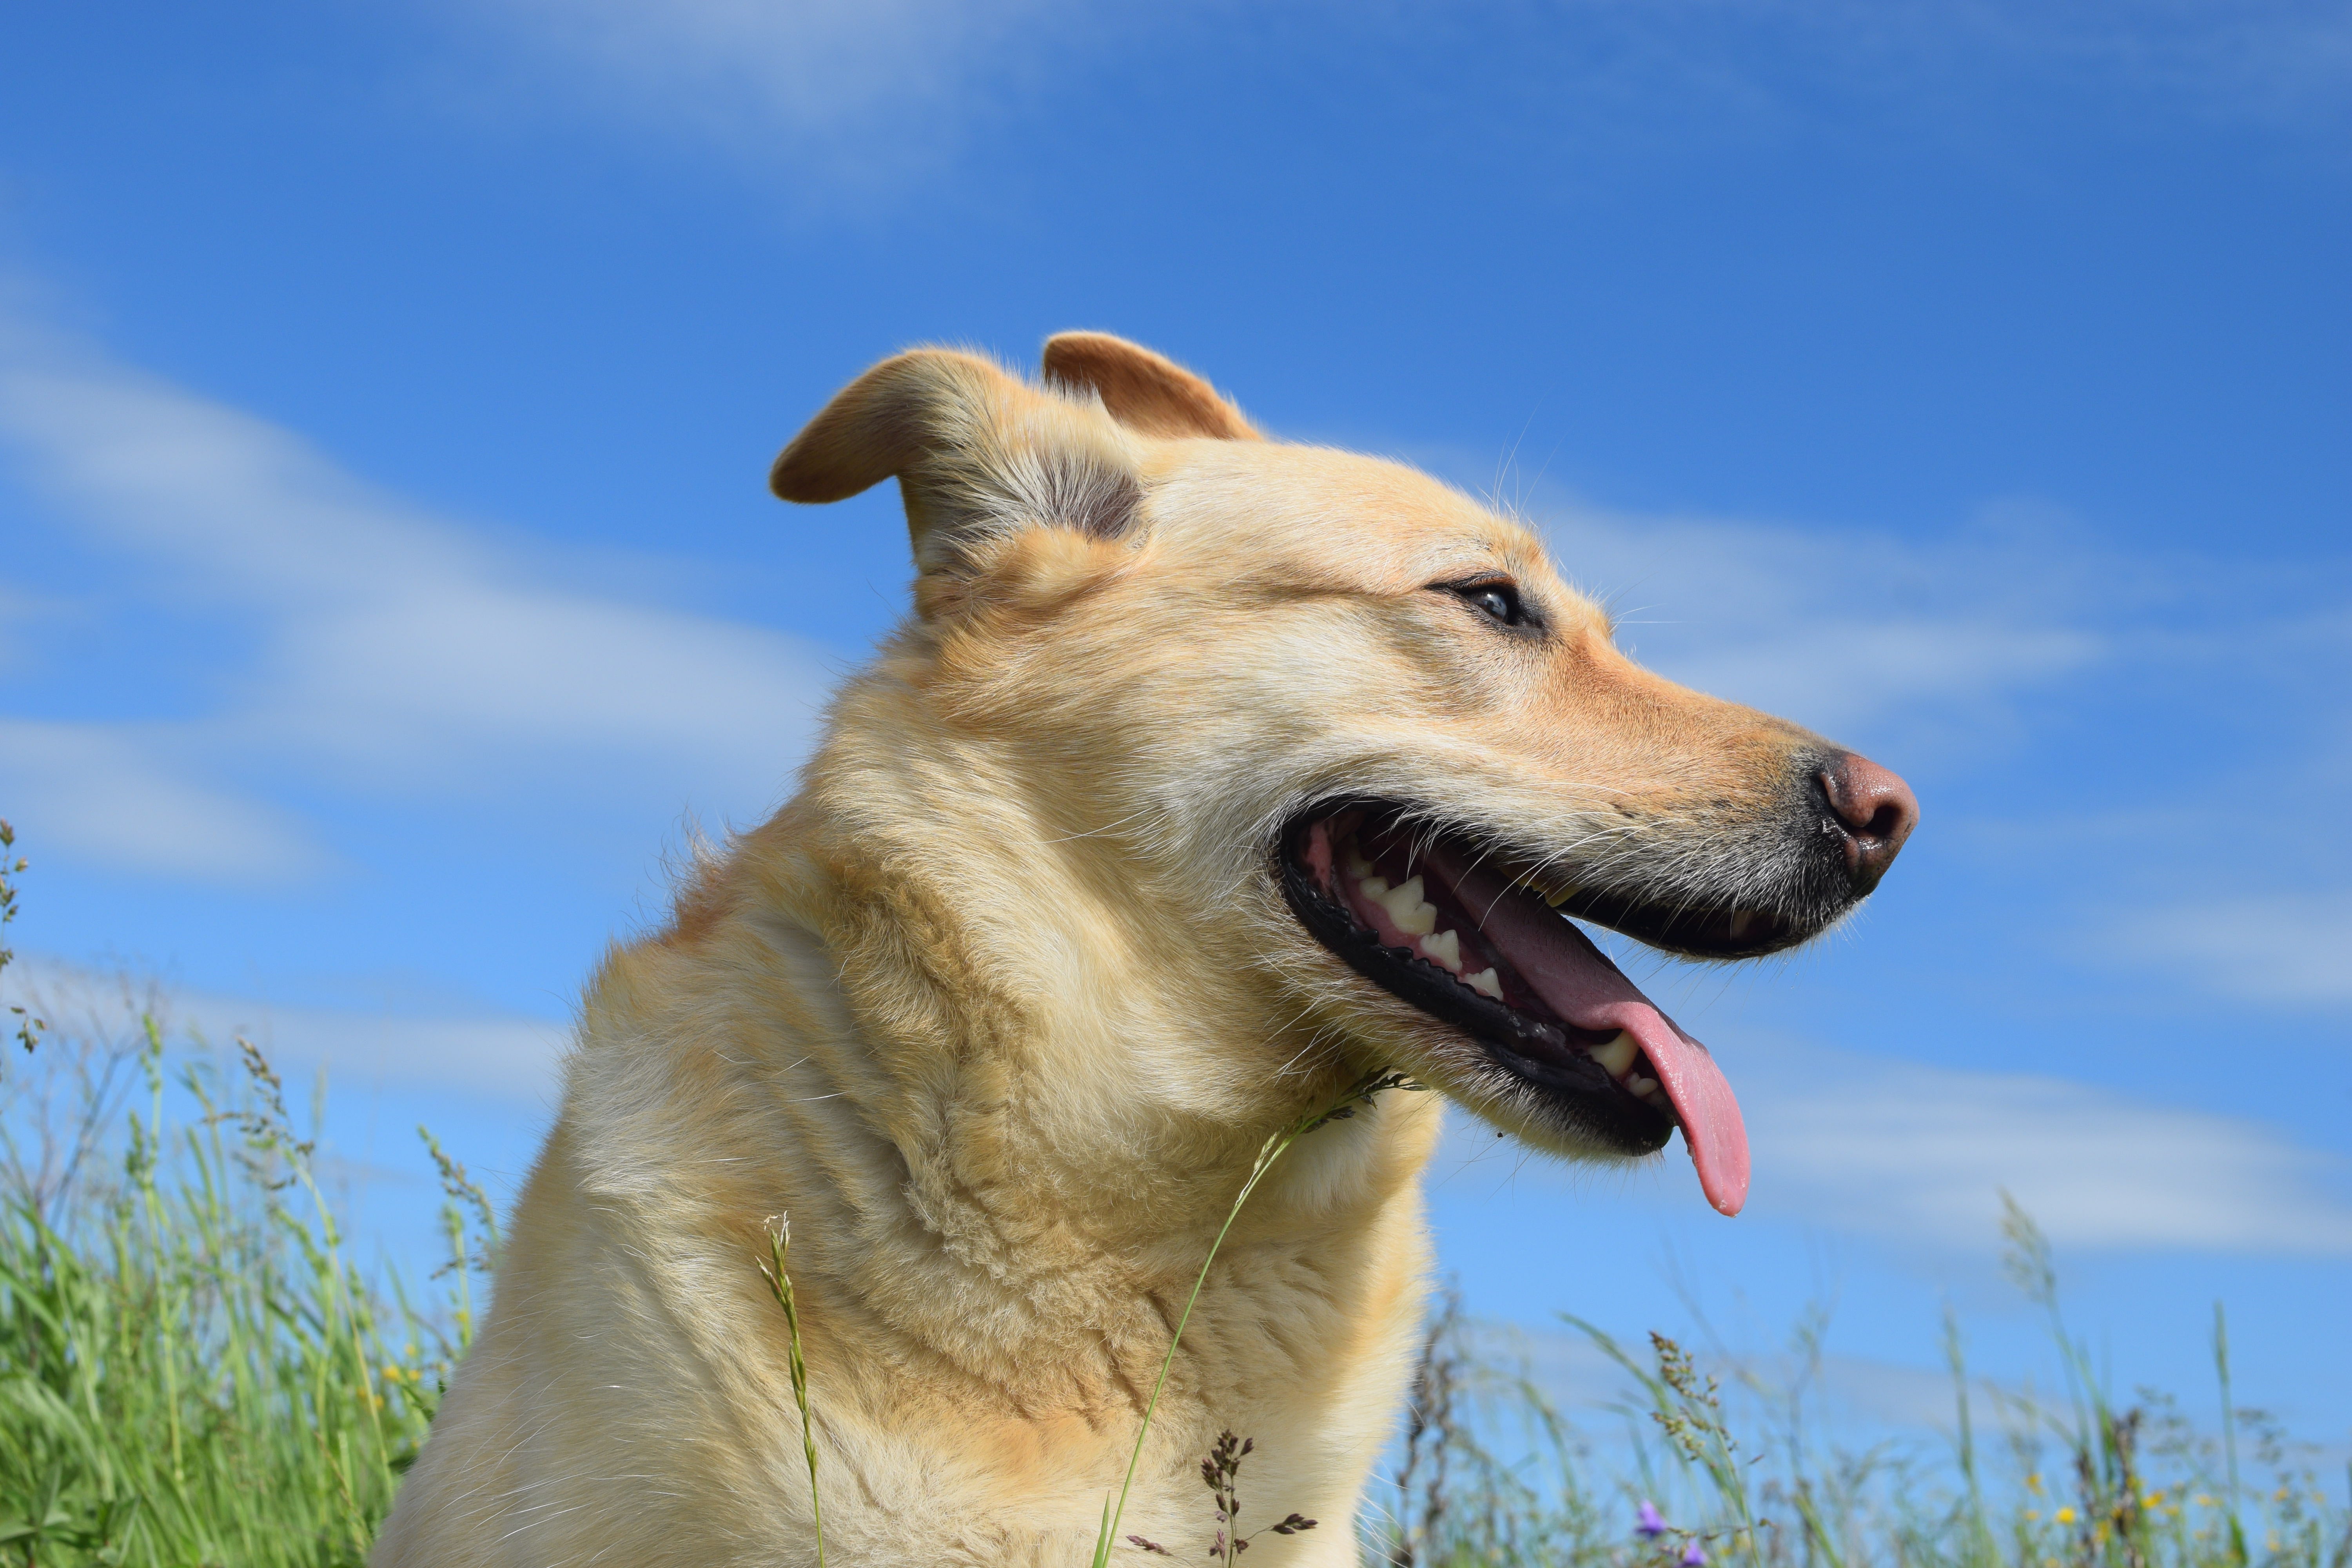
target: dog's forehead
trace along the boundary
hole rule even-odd
[[[1236,560],[1276,558],[1318,574],[1342,577],[1362,587],[1415,586],[1437,577],[1496,570],[1518,574],[1551,570],[1545,547],[1529,531],[1428,475],[1398,462],[1333,449],[1264,442],[1186,443],[1181,460],[1150,478],[1154,524]]]

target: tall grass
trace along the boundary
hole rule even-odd
[[[321,1182],[314,1143],[296,1133],[276,1071],[248,1041],[226,1066],[200,1048],[170,1054],[152,1011],[125,1043],[52,1028],[37,1057],[12,1063],[5,1088],[5,1192],[0,1194],[0,1562],[48,1564],[356,1564],[362,1561],[403,1472],[416,1456],[450,1369],[470,1335],[467,1275],[479,1266],[459,1204],[447,1206],[457,1287],[437,1312],[373,1285],[354,1264]],[[481,1198],[452,1161],[444,1166],[454,1200]],[[76,1110],[58,1137],[57,1080]],[[126,1100],[116,1122],[98,1113]]]
[[[1855,1451],[1828,1442],[1808,1407],[1820,1370],[1823,1319],[1809,1318],[1791,1335],[1790,1374],[1769,1380],[1750,1363],[1718,1359],[1731,1389],[1664,1334],[1629,1348],[1589,1322],[1564,1321],[1618,1370],[1626,1391],[1606,1428],[1570,1420],[1547,1389],[1449,1303],[1431,1321],[1391,1494],[1361,1521],[1365,1560],[1391,1568],[2346,1568],[2352,1563],[2352,1473],[2325,1479],[2272,1416],[2230,1404],[2226,1325],[2217,1306],[2215,1352],[2224,1420],[2201,1432],[2165,1392],[2144,1388],[2119,1403],[2063,1319],[2050,1246],[2025,1211],[2009,1201],[2004,1223],[2011,1275],[2044,1314],[2063,1375],[2058,1397],[1993,1388],[1970,1378],[1957,1321],[1947,1316],[1945,1341],[1955,1397],[1948,1431],[1894,1436]],[[2263,1479],[2242,1485],[2236,1457],[2241,1437],[2252,1442]],[[1982,1447],[1979,1404],[1990,1405],[2000,1440],[1990,1452]]]

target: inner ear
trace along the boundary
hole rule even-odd
[[[1097,395],[1114,420],[1138,434],[1160,438],[1261,439],[1260,436],[1233,404],[1222,397],[1208,382],[1153,352],[1110,334],[1080,331],[1058,334],[1048,341],[1044,351],[1044,375],[1048,383]]]

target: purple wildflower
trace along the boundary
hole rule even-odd
[[[1645,1500],[1639,1504],[1636,1531],[1642,1537],[1653,1539],[1666,1532],[1669,1528],[1652,1501]]]
[[[1695,1539],[1688,1542],[1687,1546],[1680,1560],[1681,1568],[1705,1568],[1708,1559],[1698,1541]]]

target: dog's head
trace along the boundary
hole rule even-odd
[[[925,350],[884,362],[841,393],[777,458],[772,487],[795,502],[839,500],[894,475],[900,480],[918,565],[916,648],[934,710],[1024,775],[1072,846],[1176,937],[1171,960],[1309,1023],[1359,1065],[1394,1064],[1535,1143],[1578,1155],[1626,1158],[1655,1152],[1681,1124],[1711,1202],[1736,1212],[1748,1184],[1738,1104],[1706,1050],[1648,1002],[1573,922],[1589,921],[1675,954],[1725,961],[1780,952],[1819,934],[1872,891],[1916,820],[1910,792],[1886,771],[1790,723],[1685,689],[1640,668],[1616,648],[1604,610],[1563,582],[1529,531],[1412,469],[1360,456],[1265,440],[1204,381],[1117,338],[1071,333],[1048,343],[1042,386],[968,353]]]

